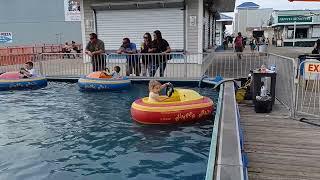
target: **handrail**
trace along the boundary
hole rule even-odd
[[[237,105],[234,92],[235,92],[234,83],[232,82],[226,82],[224,85],[222,109],[220,118],[219,131],[219,138],[218,143],[216,163],[215,174],[215,178],[213,179],[220,180],[228,179],[233,180],[242,180],[246,179],[244,171],[244,165],[242,159],[240,135],[239,119]]]
[[[223,98],[223,91],[224,87],[223,83],[220,88],[218,102],[215,116],[213,129],[212,134],[210,149],[209,154],[207,167],[205,180],[213,180],[214,176],[215,166],[216,168],[215,164],[217,156],[216,157],[218,136],[219,131],[220,117],[222,108]]]
[[[312,102],[312,98],[306,98],[308,93],[308,84],[312,84],[311,83],[307,81],[314,80],[309,76],[308,78],[304,79],[305,74],[301,74],[300,71],[301,69],[302,71],[306,63],[319,63],[320,61],[315,59],[309,59],[299,63],[298,70],[298,80],[295,97],[294,111],[295,115],[300,114],[310,116],[308,117],[319,119],[320,115],[314,112],[313,113],[309,113],[309,108],[313,108],[317,109],[317,113],[318,111],[319,108],[319,104],[314,103],[316,101]],[[318,89],[320,89],[318,85],[317,87],[316,84],[320,83],[318,78],[316,81],[319,83],[314,83],[313,82],[312,89],[313,87],[312,96],[317,97],[319,93]],[[304,80],[308,82],[305,83],[301,83],[300,80]],[[302,107],[304,106],[305,107],[307,112],[304,112]],[[307,102],[307,104],[303,104]],[[300,104],[300,109],[299,107]]]

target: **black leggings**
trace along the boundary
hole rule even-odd
[[[164,72],[166,68],[167,62],[166,60],[161,61],[157,60],[157,61],[150,63],[149,64],[149,73],[150,77],[156,76],[155,75],[158,68],[159,68],[159,71],[160,77],[164,77]]]
[[[105,55],[96,55],[92,57],[92,62],[93,72],[99,71],[103,71],[106,67],[106,59]]]

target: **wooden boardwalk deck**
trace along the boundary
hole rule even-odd
[[[286,110],[284,110],[282,106],[276,104],[272,113],[268,114],[255,114],[253,105],[244,104],[239,105],[241,118],[241,126],[244,131],[245,145],[245,150],[248,155],[249,163],[248,167],[249,177],[250,180],[320,180],[320,127],[312,125],[288,118]]]

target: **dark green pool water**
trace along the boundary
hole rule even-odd
[[[136,99],[148,95],[147,86],[142,84],[134,84],[130,90],[121,92],[85,93],[78,90],[77,84],[59,83],[49,83],[48,87],[40,90],[26,91],[0,92],[0,180],[70,180],[74,179],[85,180],[162,180],[166,179],[175,180],[188,179],[193,180],[204,179],[205,175],[210,144],[213,121],[209,120],[187,125],[165,126],[146,126],[133,122],[130,115],[130,105]],[[200,93],[213,99],[217,98],[218,94],[212,90],[193,88]]]

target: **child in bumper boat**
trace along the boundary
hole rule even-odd
[[[105,69],[104,74],[108,76],[112,76],[112,78],[116,79],[121,78],[120,74],[119,74],[121,69],[120,68],[119,66],[115,66],[113,69],[113,70],[111,73],[110,70],[107,68]]]
[[[23,68],[20,69],[20,78],[29,78],[36,75],[35,69],[33,69],[33,63],[29,61],[30,62],[27,62],[25,63]]]
[[[162,84],[159,82],[155,80],[151,80],[149,83],[149,92],[150,90],[149,95],[148,102],[160,102],[164,101],[170,97],[161,97],[160,94],[161,89],[163,89],[170,85],[170,83],[169,82],[164,84]]]

